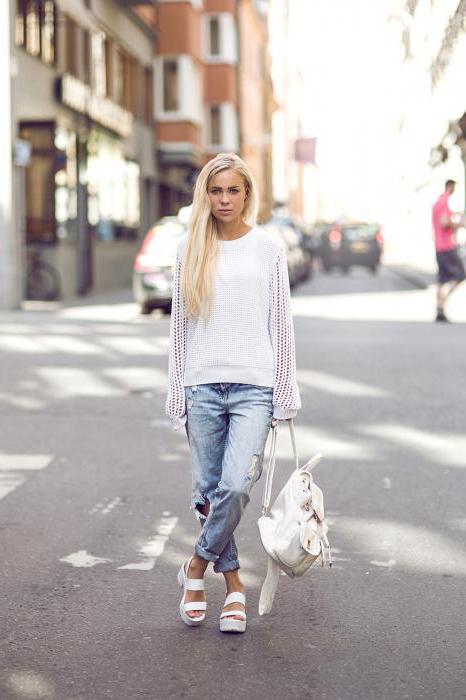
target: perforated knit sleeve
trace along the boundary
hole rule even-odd
[[[173,419],[173,427],[176,429],[182,426],[186,421],[184,378],[184,372],[186,348],[187,318],[180,285],[181,269],[181,253],[179,248],[177,253],[174,273],[172,307],[170,328],[169,351],[169,378],[168,393],[166,403],[166,414]]]
[[[274,354],[275,377],[273,397],[274,417],[278,419],[286,419],[293,418],[301,407],[299,391],[296,381],[296,364],[294,330],[290,304],[290,290],[285,250],[281,249],[273,265],[271,276],[271,294],[270,331]]]

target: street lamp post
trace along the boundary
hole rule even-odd
[[[14,192],[14,183],[15,173],[13,164],[12,137],[13,133],[11,75],[11,62],[12,11],[13,3],[7,2],[0,2],[0,95],[2,95],[2,108],[0,112],[0,264],[0,309],[11,309],[19,307],[22,299],[20,264],[20,257],[21,244],[17,231]]]

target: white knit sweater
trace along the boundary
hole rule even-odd
[[[285,250],[282,244],[258,227],[254,227],[246,235],[231,241],[219,240],[220,246],[211,315],[207,321],[187,318],[180,288],[180,272],[185,240],[178,247],[174,277],[169,356],[169,386],[166,407],[166,414],[173,418],[175,430],[186,422],[185,394],[184,387],[208,383],[240,383],[273,387],[273,417],[280,419],[293,418],[301,406],[296,377],[294,331],[290,308],[290,292]]]

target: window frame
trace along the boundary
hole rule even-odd
[[[58,15],[56,0],[16,0],[16,5],[14,19],[14,43],[17,48],[21,48],[33,58],[37,58],[45,65],[52,67],[57,66],[57,33],[58,23],[57,19]],[[38,24],[37,31],[38,48],[37,53],[31,50],[29,43],[28,33],[28,19],[29,9],[33,4],[36,8],[35,16],[36,14]],[[51,42],[49,46],[51,49],[52,60],[45,57],[46,34],[45,31],[46,27],[45,22],[47,6],[51,6],[52,12],[52,17]]]
[[[238,61],[238,38],[237,29],[234,17],[231,13],[225,12],[213,12],[207,13],[203,16],[203,46],[204,60],[211,65],[216,63],[237,65]],[[218,23],[218,53],[212,53],[211,30],[211,26],[213,19]]]

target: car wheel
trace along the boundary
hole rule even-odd
[[[378,270],[378,265],[372,265],[374,266],[370,266],[372,267],[370,268],[373,275],[377,274]]]
[[[152,309],[151,305],[147,303],[143,303],[141,306],[141,314],[144,315],[150,315],[152,311]]]

